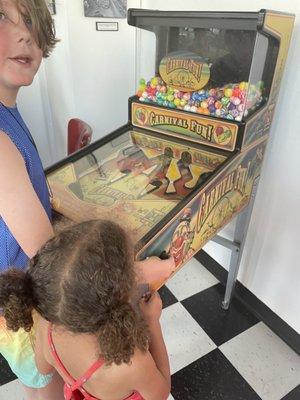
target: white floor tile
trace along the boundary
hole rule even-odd
[[[221,346],[220,349],[223,353],[263,400],[279,400],[296,386],[300,384],[300,357],[264,324],[261,322]]]
[[[25,397],[22,386],[19,382],[19,381],[16,380],[2,386],[0,386],[0,399],[3,400],[25,400]]]
[[[214,343],[180,303],[176,303],[163,310],[161,321],[162,328],[169,356],[171,369],[172,374],[183,368],[204,355],[216,348]]]
[[[214,285],[220,282],[205,268],[194,258],[193,258],[182,268],[167,282],[166,286],[169,288],[179,301],[189,297]]]

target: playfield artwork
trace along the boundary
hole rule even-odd
[[[83,160],[69,164],[48,176],[53,198],[55,209],[70,218],[79,221],[108,215],[122,221],[127,221],[135,238],[139,239],[153,227],[222,163],[226,160],[225,156],[214,153],[194,147],[190,147],[160,138],[131,131],[127,140],[119,148],[102,159],[102,152],[97,150]]]

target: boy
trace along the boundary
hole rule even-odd
[[[30,85],[39,67],[43,57],[47,57],[54,47],[56,42],[53,22],[44,0],[0,0],[0,238],[0,271],[13,265],[19,268],[25,268],[28,260],[35,254],[38,249],[53,233],[51,223],[51,211],[47,187],[42,166],[33,140],[16,107],[16,99],[20,87]],[[62,384],[58,377],[47,376],[39,374],[35,365],[32,344],[32,335],[21,330],[15,333],[7,331],[3,319],[0,319],[0,352],[7,360],[11,368],[25,386],[25,390],[29,399],[63,399]]]

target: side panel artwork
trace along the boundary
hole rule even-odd
[[[240,211],[247,205],[250,199],[253,183],[260,174],[261,167],[266,145],[266,141],[264,141],[242,153],[235,159],[188,204],[162,231],[138,253],[137,258],[142,259],[151,255],[159,255],[164,252],[170,255],[174,256],[177,269],[197,252],[228,222]]]

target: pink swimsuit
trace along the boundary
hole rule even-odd
[[[94,397],[87,392],[82,386],[104,363],[104,360],[100,359],[95,362],[85,373],[82,377],[76,380],[71,376],[64,366],[57,353],[53,342],[52,333],[52,326],[53,325],[49,324],[48,331],[48,343],[50,347],[51,352],[58,367],[62,373],[66,376],[70,383],[65,382],[64,389],[64,396],[65,400],[101,400]],[[143,400],[143,399],[138,392],[133,392],[130,396],[123,400]]]

